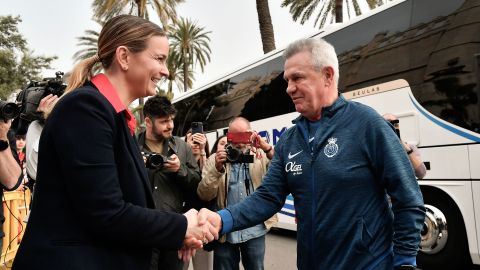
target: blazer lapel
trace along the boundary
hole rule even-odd
[[[131,134],[130,130],[126,123],[125,118],[122,125],[122,130],[123,136],[127,142],[127,148],[134,160],[135,165],[139,174],[146,191],[148,203],[153,206],[154,202],[151,188],[148,180],[148,176],[142,156],[139,154],[140,152],[137,141],[135,139]],[[122,114],[122,119],[126,117]]]

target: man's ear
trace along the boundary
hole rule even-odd
[[[147,117],[145,117],[145,123],[146,127],[151,128],[152,128],[153,124],[151,118]]]
[[[332,86],[334,83],[334,77],[335,73],[334,69],[330,66],[328,66],[323,68],[323,72],[325,77],[325,86]]]

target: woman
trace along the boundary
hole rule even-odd
[[[195,211],[190,211],[183,215],[156,211],[142,158],[134,137],[135,119],[128,109],[128,105],[137,98],[155,94],[156,83],[168,75],[166,60],[168,53],[168,41],[164,31],[155,24],[135,16],[123,15],[110,19],[104,26],[98,38],[98,54],[79,63],[73,70],[66,92],[56,104],[45,125],[40,139],[36,188],[28,226],[13,265],[14,269],[149,269],[152,247],[163,249],[179,249],[185,244],[192,248],[200,248],[202,237],[212,240],[214,236],[198,227]],[[90,77],[93,65],[100,62],[105,73]]]
[[[187,133],[185,137],[185,142],[186,142],[190,145],[192,149],[192,153],[197,161],[200,171],[203,169],[203,165],[210,155],[208,149],[209,149],[208,142],[208,141],[205,135],[201,133],[198,133],[192,134],[191,128]]]
[[[223,150],[228,141],[227,140],[227,136],[225,135],[221,135],[223,136],[218,137],[213,146],[212,149],[211,153],[215,153],[219,150]]]
[[[203,133],[197,133],[193,134],[191,129],[186,132],[185,141],[190,145],[192,149],[192,153],[201,171],[205,162],[210,155],[208,150],[209,148],[208,141],[206,137]],[[192,260],[194,270],[209,270],[213,269],[213,253],[206,250],[198,250]],[[187,209],[192,207],[198,210],[205,207],[209,209],[210,202],[205,202],[199,199],[197,194],[193,194],[187,198],[186,204]],[[189,268],[189,262],[186,262],[183,269],[186,270]]]

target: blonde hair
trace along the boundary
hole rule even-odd
[[[140,52],[146,49],[148,40],[154,36],[167,36],[162,28],[155,24],[145,19],[136,16],[128,15],[121,15],[113,18],[106,22],[101,31],[98,40],[98,49],[96,55],[83,60],[76,65],[72,72],[66,89],[65,94],[83,85],[86,81],[91,79],[92,75],[92,68],[97,62],[101,62],[103,68],[107,69],[112,65],[116,50],[120,46],[124,46],[134,53]]]

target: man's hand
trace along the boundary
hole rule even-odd
[[[251,140],[253,143],[254,147],[262,149],[266,154],[269,159],[272,159],[273,157],[274,151],[273,147],[269,144],[255,131],[250,131],[252,132],[252,136]]]
[[[217,239],[222,227],[222,223],[220,215],[217,213],[205,208],[202,208],[198,213],[198,222],[200,226],[204,225],[205,224],[209,224],[214,228],[215,228],[217,235]]]
[[[8,120],[0,119],[0,139],[2,140],[6,140],[8,141],[7,133],[11,126],[11,120]]]
[[[178,172],[181,164],[179,159],[177,155],[175,154],[174,154],[170,156],[166,163],[163,165],[166,170],[170,172]]]
[[[224,172],[224,165],[227,159],[227,154],[225,150],[223,149],[218,149],[215,156],[215,166],[218,172]]]
[[[184,214],[187,219],[188,225],[184,243],[187,247],[196,248],[200,248],[202,245],[212,241],[215,239],[218,239],[218,230],[208,222],[203,222],[201,225],[198,221],[198,212],[194,208]],[[193,239],[195,237],[196,241]]]
[[[218,238],[218,230],[208,222],[205,222],[201,224],[198,223],[198,210],[192,209],[187,212],[184,215],[187,219],[188,224],[183,246],[178,252],[178,258],[183,260],[185,262],[189,261],[191,257],[195,256],[196,249],[200,248],[205,244]]]
[[[55,105],[59,98],[56,95],[50,94],[41,99],[41,100],[37,109],[38,112],[43,112],[50,111],[54,105]]]

